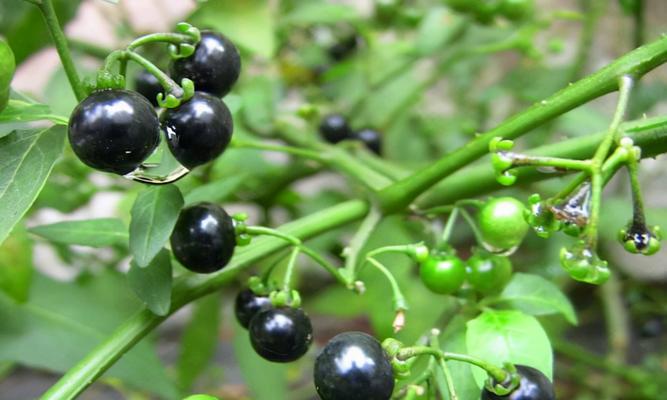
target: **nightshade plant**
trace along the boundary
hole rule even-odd
[[[587,69],[594,40],[607,0],[581,0],[581,9],[538,8],[532,0],[376,0],[369,16],[349,5],[326,1],[203,1],[170,32],[138,34],[129,25],[117,30],[122,47],[116,50],[65,37],[62,24],[76,13],[77,0],[12,0],[0,8],[0,77],[0,353],[8,383],[29,366],[56,374],[55,382],[40,395],[43,400],[76,398],[92,386],[107,385],[128,398],[201,399],[234,398],[214,352],[229,337],[250,398],[257,399],[450,399],[659,398],[666,391],[664,347],[630,365],[626,352],[636,324],[645,335],[661,341],[667,300],[663,289],[639,281],[628,265],[660,251],[662,211],[646,205],[639,163],[667,152],[667,116],[650,115],[667,92],[665,84],[643,76],[667,63],[667,37],[647,41],[643,0],[617,2],[635,25],[628,50],[597,71]],[[51,41],[62,62],[41,102],[10,86],[15,68]],[[168,371],[156,355],[153,331],[182,307],[191,310],[182,332],[178,358]],[[121,199],[112,217],[44,222],[42,210],[53,209],[65,214],[96,204],[97,191],[115,192]],[[72,268],[73,282],[61,282],[33,266],[45,262],[32,253],[37,244]],[[575,306],[586,327],[608,337],[608,355],[584,347]],[[578,43],[564,44],[553,29],[562,22],[583,27]],[[552,54],[567,45],[576,51],[568,67],[553,67]],[[593,101],[608,94],[614,113],[601,112]],[[97,70],[88,70],[91,57],[98,60]],[[104,252],[81,251],[81,247],[104,248]],[[513,54],[516,61],[501,60],[500,54]],[[221,321],[232,309],[235,317]]]

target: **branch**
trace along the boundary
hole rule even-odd
[[[399,212],[411,203],[420,195],[441,180],[486,154],[489,143],[494,137],[513,139],[521,136],[544,123],[581,105],[618,89],[618,78],[627,74],[637,79],[667,61],[667,36],[657,41],[637,49],[621,57],[611,64],[595,73],[568,86],[545,100],[535,104],[524,111],[512,117],[497,127],[479,136],[461,148],[443,156],[440,160],[430,164],[415,173],[380,191],[379,195],[380,205],[385,214]]]

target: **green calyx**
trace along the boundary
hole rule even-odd
[[[650,229],[643,224],[639,225],[632,223],[630,223],[626,229],[620,229],[618,236],[619,240],[622,244],[625,250],[634,254],[651,255],[660,250],[661,246],[660,241],[662,238],[662,234],[659,226],[655,226]]]
[[[506,379],[502,382],[497,382],[493,377],[489,376],[485,383],[485,389],[499,396],[506,396],[512,393],[519,385],[521,378],[516,368],[513,364],[509,363],[504,363],[503,368],[508,374]]]
[[[546,202],[542,200],[539,194],[535,193],[530,196],[528,200],[529,205],[529,209],[525,210],[524,217],[530,227],[532,227],[537,236],[544,238],[549,238],[553,233],[562,229],[562,222],[558,220],[550,209]]]

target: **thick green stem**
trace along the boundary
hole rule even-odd
[[[41,0],[37,5],[42,14],[53,40],[56,49],[71,87],[78,101],[82,101],[86,97],[86,93],[82,85],[71,55],[67,40],[61,27],[51,0]]]
[[[420,195],[441,180],[487,153],[489,142],[496,137],[511,139],[517,138],[544,123],[580,105],[617,89],[620,77],[628,75],[638,78],[667,61],[667,36],[657,41],[632,51],[596,73],[570,85],[561,91],[520,113],[493,129],[471,141],[463,147],[444,156],[439,160],[430,164],[413,174],[382,190],[379,194],[380,206],[385,213],[399,212],[411,203]]]
[[[497,182],[493,170],[487,162],[465,168],[458,173],[445,179],[424,196],[418,203],[420,208],[427,209],[453,204],[462,198],[472,198],[479,195],[505,188]],[[642,119],[622,124],[620,130],[642,149],[642,158],[654,157],[667,151],[667,116],[648,119]],[[551,156],[582,159],[590,158],[595,152],[607,132],[567,140],[553,144],[538,147],[531,150],[529,154],[544,156]],[[525,183],[563,176],[560,174],[547,174],[532,168],[521,168],[516,170],[518,177],[517,182]],[[584,179],[589,175],[585,173],[580,176]],[[475,181],[475,186],[469,183]]]

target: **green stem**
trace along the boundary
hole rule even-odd
[[[116,50],[107,56],[104,66],[105,69],[110,71],[115,63],[119,62],[121,66],[121,70],[120,73],[124,75],[123,66],[127,60],[132,60],[142,67],[148,72],[156,77],[160,84],[165,89],[165,93],[170,93],[177,97],[181,97],[183,94],[183,89],[163,71],[146,58],[131,50]]]
[[[441,238],[441,243],[444,244],[448,243],[450,237],[452,232],[459,213],[459,207],[454,207],[448,219],[443,231]]]
[[[506,155],[512,159],[512,167],[529,166],[542,166],[570,170],[591,171],[591,163],[587,160],[578,160],[566,158],[537,156],[534,156],[511,153],[511,154]]]
[[[169,43],[178,45],[186,43],[194,44],[191,36],[183,34],[175,33],[155,33],[142,36],[133,41],[127,46],[127,50],[131,51],[139,47],[150,43],[161,42]]]
[[[607,358],[609,362],[625,366],[630,334],[629,329],[628,313],[624,304],[623,291],[619,281],[615,274],[611,274],[608,281],[600,287],[605,316],[607,332],[609,339],[609,348]],[[618,398],[618,385],[615,379],[611,375],[604,386],[605,392],[609,398]]]
[[[288,301],[291,299],[291,282],[293,274],[294,269],[300,252],[300,247],[295,245],[290,253],[284,277],[283,284],[283,290],[287,297]]]
[[[482,359],[463,354],[447,352],[443,352],[442,350],[425,346],[414,346],[401,349],[396,356],[399,360],[404,361],[416,356],[429,355],[439,359],[461,361],[478,367],[484,370],[497,382],[506,382],[510,374],[502,368],[494,365]]]
[[[392,298],[393,310],[397,313],[404,311],[408,309],[408,305],[396,280],[392,273],[381,263],[375,259],[367,256],[366,261],[378,269],[385,276],[387,280],[390,284],[392,292]]]
[[[58,20],[52,1],[53,0],[42,0],[38,3],[32,3],[37,5],[42,14],[52,38],[63,67],[71,87],[78,101],[82,101],[86,97],[86,93],[82,85],[71,55],[66,38]]]
[[[591,249],[595,249],[597,244],[597,234],[601,203],[602,192],[604,185],[602,174],[602,168],[605,161],[613,144],[618,141],[621,125],[628,105],[633,82],[633,78],[627,75],[623,75],[619,80],[619,97],[616,110],[607,134],[604,138],[591,160],[592,165],[591,174],[591,207],[589,220],[585,229],[585,233],[587,244]]]
[[[78,51],[87,55],[95,57],[100,59],[104,59],[113,51],[95,44],[79,40],[78,39],[68,38],[68,43],[72,50]]]
[[[488,162],[483,162],[466,168],[454,175],[445,179],[424,196],[418,203],[420,207],[427,210],[431,207],[441,207],[444,203],[448,208],[462,198],[472,198],[490,192],[506,188],[497,182],[493,170],[488,166]],[[654,157],[667,151],[667,116],[627,122],[621,125],[621,131],[634,141],[635,145],[642,148],[642,158]],[[591,158],[605,136],[606,132],[571,139],[535,148],[528,153],[536,155],[564,157],[582,159]],[[533,182],[563,176],[559,174],[546,174],[531,168],[517,169],[519,183]],[[588,173],[580,174],[581,182],[588,177]],[[469,183],[475,181],[475,186]]]
[[[444,358],[440,357],[438,359],[440,367],[444,375],[450,400],[459,400],[453,383],[453,378]],[[432,348],[440,350],[440,346],[438,336],[439,332],[437,333],[434,332],[430,335],[429,344]]]
[[[471,141],[463,147],[446,155],[411,175],[380,191],[379,195],[380,205],[385,214],[399,212],[412,202],[421,194],[441,180],[487,153],[490,141],[496,137],[511,139],[519,137],[536,127],[578,106],[617,89],[619,84],[618,78],[629,74],[636,79],[667,61],[667,36],[657,41],[632,51],[601,70],[569,86],[557,93],[509,119],[497,127]]]
[[[382,218],[382,213],[373,207],[361,224],[358,230],[355,234],[345,252],[345,276],[349,285],[351,285],[355,282],[357,273],[356,269],[358,261],[359,254],[377,225],[378,225]]]

